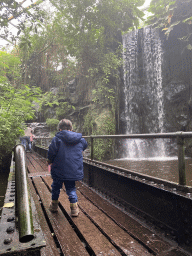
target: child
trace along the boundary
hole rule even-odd
[[[35,137],[34,132],[35,131],[31,130],[30,136],[31,150],[32,153],[32,149],[34,145],[33,146],[33,141]]]
[[[31,133],[31,128],[29,127],[27,127],[24,132],[26,134],[22,137],[20,137],[21,144],[23,145],[26,151],[30,151],[31,153],[31,143],[30,139]]]
[[[52,188],[52,201],[49,208],[51,212],[57,212],[58,206],[58,200],[61,188],[64,183],[68,197],[70,202],[71,214],[74,217],[79,215],[79,209],[77,203],[78,200],[76,192],[75,181],[82,180],[83,178],[83,158],[82,153],[87,147],[87,141],[83,138],[81,133],[77,133],[72,131],[72,125],[71,120],[63,119],[59,122],[58,127],[59,131],[54,138],[53,138],[48,150],[48,164],[51,164],[51,175],[53,179]]]

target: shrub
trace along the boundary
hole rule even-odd
[[[47,126],[49,127],[50,131],[56,131],[57,129],[57,128],[59,121],[58,119],[54,119],[48,118],[46,121]]]

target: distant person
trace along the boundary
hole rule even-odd
[[[34,140],[35,137],[34,132],[35,131],[31,130],[30,137],[31,149],[33,148],[33,144]]]
[[[48,164],[51,164],[51,175],[53,179],[52,188],[52,201],[49,208],[51,212],[57,212],[58,208],[58,200],[61,188],[64,183],[69,200],[70,204],[71,212],[71,216],[76,217],[79,213],[78,203],[77,205],[78,198],[77,198],[75,182],[83,179],[84,174],[83,169],[83,158],[82,153],[87,147],[87,141],[83,138],[81,133],[77,133],[72,131],[72,122],[66,119],[62,119],[57,126],[59,131],[52,140],[48,150]]]
[[[30,150],[29,151],[31,152],[31,143],[30,139],[31,133],[31,128],[29,127],[27,127],[24,132],[24,136],[22,137],[20,137],[21,144],[23,145],[26,151]]]

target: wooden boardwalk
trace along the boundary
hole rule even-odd
[[[48,208],[51,201],[51,188],[52,180],[46,164],[46,159],[35,153],[27,153],[27,164],[30,190],[38,213],[40,225],[42,229],[47,246],[41,249],[41,255],[47,256],[56,255],[67,255],[71,256],[76,255],[119,255],[142,256],[154,255],[171,256],[192,255],[178,247],[177,243],[161,236],[146,226],[129,214],[120,210],[120,209],[105,199],[95,192],[85,184],[80,182],[77,183],[77,192],[79,203],[80,213],[78,217],[71,217],[69,203],[64,187],[61,191],[59,199],[59,209],[57,213],[51,213]]]

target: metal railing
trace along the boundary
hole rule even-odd
[[[15,170],[16,192],[16,206],[18,218],[19,236],[19,241],[22,242],[27,242],[31,241],[34,237],[33,221],[32,214],[30,195],[28,188],[27,177],[27,172],[25,158],[25,150],[23,146],[18,144],[15,148],[14,152],[15,164]]]
[[[35,137],[34,140],[35,143],[41,147],[48,148],[49,145],[53,137],[44,137],[38,136],[40,137]]]
[[[94,158],[94,139],[150,139],[156,139],[160,138],[163,139],[168,138],[168,139],[172,138],[176,138],[177,139],[178,153],[178,164],[179,180],[179,184],[185,186],[186,184],[185,162],[185,158],[184,143],[185,143],[184,139],[187,138],[192,138],[192,132],[187,132],[177,131],[179,132],[171,133],[157,133],[143,134],[139,134],[119,135],[99,135],[83,136],[85,139],[88,138],[91,140],[91,160],[95,159]],[[41,137],[41,139],[46,139],[46,138],[45,137]],[[51,140],[50,136],[48,139]]]

